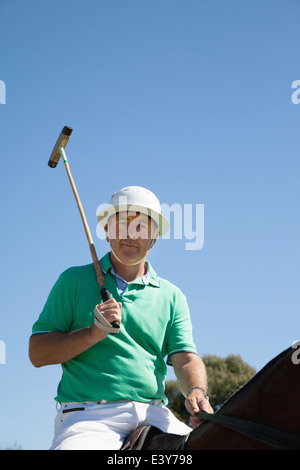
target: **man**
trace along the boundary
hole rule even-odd
[[[179,289],[167,281],[158,277],[146,258],[160,236],[168,230],[170,224],[162,215],[159,201],[153,193],[142,187],[127,187],[115,193],[112,197],[108,208],[99,214],[98,221],[105,229],[110,251],[100,261],[106,286],[113,297],[105,302],[100,302],[100,294],[93,265],[70,268],[63,273],[53,287],[38,321],[33,326],[29,351],[31,362],[37,367],[53,364],[62,364],[63,373],[55,399],[60,406],[55,423],[55,434],[51,449],[120,449],[126,436],[137,427],[143,425],[153,425],[165,432],[184,435],[192,430],[177,419],[166,406],[167,399],[164,393],[164,384],[167,370],[165,360],[173,366],[183,394],[186,398],[185,405],[191,415],[191,423],[194,427],[199,421],[194,415],[200,410],[212,412],[206,393],[207,386],[205,366],[197,354],[193,340],[189,311],[185,297]],[[113,322],[119,322],[120,328],[110,327]],[[109,326],[104,328],[102,318]]]

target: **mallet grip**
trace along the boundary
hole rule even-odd
[[[104,287],[102,287],[100,293],[101,291],[101,295],[103,302],[104,302],[110,299],[111,297],[111,296],[108,290]],[[119,322],[115,321],[110,324],[115,328],[120,328],[120,326]]]

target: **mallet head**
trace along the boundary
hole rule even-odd
[[[67,144],[71,134],[73,130],[71,127],[65,126],[64,127],[60,134],[51,154],[50,158],[48,162],[48,166],[52,168],[55,168],[61,156],[59,148],[61,147],[65,148]]]

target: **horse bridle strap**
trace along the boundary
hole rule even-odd
[[[253,438],[278,449],[285,450],[300,450],[300,434],[284,431],[258,423],[241,418],[234,417],[221,414],[220,413],[212,414],[204,412],[199,412],[196,417],[206,420],[211,421],[224,426]]]

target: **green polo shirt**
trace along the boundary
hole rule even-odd
[[[148,262],[148,282],[141,277],[130,283],[122,294],[118,287],[116,278],[111,272],[112,266],[108,252],[100,261],[104,273],[105,283],[113,298],[122,303],[122,323],[118,335],[108,334],[106,338],[74,358],[62,364],[62,375],[55,399],[59,402],[77,402],[105,400],[116,401],[127,399],[144,402],[161,399],[167,405],[164,387],[167,370],[165,358],[177,352],[187,351],[197,353],[193,340],[189,310],[185,296],[178,288],[169,282],[158,277]],[[70,268],[63,272],[53,287],[38,320],[33,325],[32,334],[58,331],[67,333],[93,325],[94,320],[93,310],[96,304],[101,303],[100,291],[97,282],[93,264]]]

